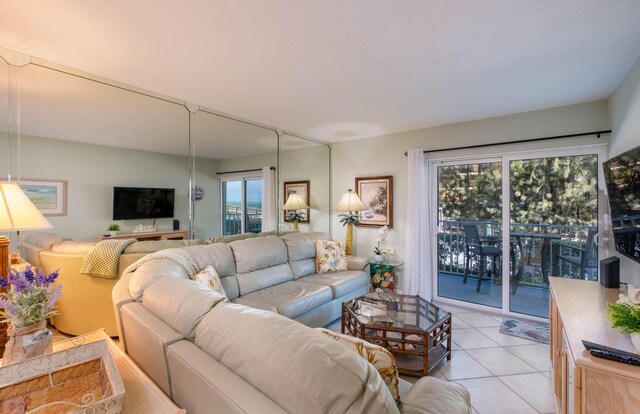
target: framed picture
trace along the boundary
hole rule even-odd
[[[20,186],[27,196],[41,212],[45,216],[67,216],[67,181],[61,180],[31,179],[20,179]]]
[[[284,202],[285,204],[291,192],[297,192],[302,198],[306,204],[310,206],[310,181],[299,181],[283,182],[284,188],[283,194]],[[303,219],[298,222],[302,223],[309,223],[310,215],[310,209],[299,209],[298,212],[303,214]],[[287,216],[288,210],[283,211],[283,221],[287,223]]]
[[[392,229],[393,219],[393,210],[392,199],[393,195],[392,182],[392,176],[381,176],[377,177],[359,177],[355,179],[356,192],[367,209],[359,212],[359,219],[358,226],[365,226],[378,227],[387,226]]]

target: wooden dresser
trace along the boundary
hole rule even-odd
[[[585,349],[581,341],[585,340],[630,352],[635,352],[629,337],[612,328],[604,305],[606,301],[615,302],[620,292],[618,289],[606,289],[597,282],[550,277],[550,317],[551,337],[550,350],[552,365],[553,386],[557,413],[611,414],[640,413],[640,368],[616,362],[594,357]]]

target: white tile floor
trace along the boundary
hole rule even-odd
[[[441,304],[441,306],[453,314],[452,359],[441,364],[432,375],[448,381],[454,381],[463,385],[469,390],[474,414],[499,414],[556,413],[552,396],[552,385],[549,375],[549,346],[524,339],[502,334],[498,331],[502,318],[494,315]]]

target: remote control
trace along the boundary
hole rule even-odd
[[[640,366],[640,355],[635,354],[598,344],[583,340],[582,342],[586,349],[594,356],[636,366]]]

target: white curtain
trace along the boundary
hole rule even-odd
[[[405,294],[418,295],[427,300],[432,300],[432,278],[429,258],[431,254],[428,229],[429,217],[427,178],[427,168],[426,157],[422,149],[408,150],[407,193],[407,205],[405,251],[405,269],[402,286]]]
[[[262,232],[275,231],[277,227],[275,189],[276,191],[275,182],[275,172],[269,165],[262,168],[263,189],[262,196]]]

